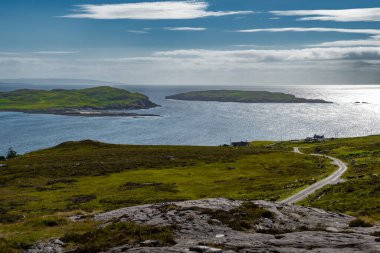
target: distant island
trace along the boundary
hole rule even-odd
[[[140,114],[125,112],[113,112],[107,110],[120,110],[147,109],[159,106],[148,99],[148,96],[138,93],[133,93],[126,90],[107,86],[74,90],[72,89],[68,90],[64,89],[42,90],[23,89],[7,92],[0,92],[0,111],[15,111],[29,113],[34,113],[53,114],[75,116],[158,116],[151,114]]]
[[[195,91],[182,93],[174,95],[167,96],[166,99],[182,100],[195,101],[210,101],[227,102],[250,103],[333,103],[320,99],[313,99],[299,98],[293,95],[284,93],[277,92],[259,91],[251,91],[229,90],[208,90],[206,91]]]

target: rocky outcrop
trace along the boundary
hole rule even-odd
[[[380,226],[376,226],[364,228],[351,228],[348,223],[356,218],[346,215],[333,213],[318,209],[263,201],[257,201],[247,202],[223,199],[207,199],[199,200],[128,207],[96,215],[92,218],[100,222],[105,226],[111,222],[132,222],[157,226],[175,226],[175,245],[163,247],[159,247],[159,242],[150,240],[134,245],[121,245],[105,252],[111,253],[134,252],[138,253],[205,252],[247,253],[252,252],[324,252],[328,253],[373,252],[380,252],[380,244],[377,237],[372,235],[376,231],[380,231]],[[249,207],[258,208],[253,213],[261,213],[251,220],[251,212],[241,208],[248,205]],[[73,217],[73,220],[80,220],[80,217]],[[249,220],[249,225],[242,222]]]
[[[32,248],[25,252],[30,253],[61,253],[65,252],[64,247],[65,244],[60,240],[56,238],[52,238],[52,239],[41,241],[34,245]]]
[[[255,221],[252,228],[244,231],[238,231],[231,228],[220,220],[214,219],[201,210],[207,209],[223,211],[230,211],[239,207],[243,202],[223,199],[200,200],[131,207],[116,210],[98,215],[93,218],[98,221],[107,222],[112,220],[129,221],[157,226],[174,225],[178,227],[176,234],[176,245],[164,248],[146,247],[129,248],[121,251],[110,250],[109,252],[219,252],[332,252],[380,252],[380,246],[375,237],[371,235],[374,231],[379,231],[380,227],[362,228],[350,228],[348,224],[354,217],[313,208],[274,203],[263,201],[253,201],[259,206],[271,212],[274,216],[270,218],[261,218]]]

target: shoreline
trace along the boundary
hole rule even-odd
[[[0,112],[20,112],[30,114],[46,114],[55,115],[70,116],[97,117],[161,117],[161,115],[153,114],[143,114],[127,112],[116,112],[104,110],[84,110],[76,109],[68,110],[70,109],[62,110],[4,110],[0,109]]]

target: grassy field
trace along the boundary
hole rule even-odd
[[[89,214],[127,206],[165,201],[195,199],[213,197],[223,197],[237,199],[263,199],[275,201],[284,198],[326,176],[336,168],[327,159],[295,154],[283,148],[266,147],[267,142],[256,142],[251,147],[241,148],[219,147],[151,146],[112,145],[89,141],[65,143],[52,148],[31,153],[3,162],[8,165],[0,170],[0,244],[0,249],[23,248],[42,238],[54,237],[76,232],[81,233],[93,230],[97,224],[89,220],[85,222],[73,223],[66,218],[76,213]]]
[[[62,89],[48,90],[36,90],[24,89],[7,92],[0,92],[0,110],[32,111],[35,110],[46,110],[77,109],[87,108],[98,109],[133,109],[150,108],[156,106],[147,96],[139,93],[132,93],[128,91],[111,87],[99,87],[76,90],[66,90]]]
[[[318,153],[327,154],[338,158],[346,162],[348,166],[348,170],[343,176],[344,181],[336,185],[327,186],[303,201],[299,204],[321,208],[327,210],[345,213],[361,217],[370,221],[380,221],[380,136],[367,136],[369,137],[351,138],[330,140],[314,143],[283,143],[276,146],[281,147],[287,150],[294,146],[302,147],[301,150],[306,153]]]

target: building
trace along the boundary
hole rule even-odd
[[[246,147],[250,146],[249,142],[239,141],[241,142],[231,142],[231,146],[236,147]]]
[[[316,135],[316,133],[313,137],[309,137],[305,138],[305,141],[310,141],[308,142],[313,141],[321,141],[325,140],[325,136],[323,135]]]

